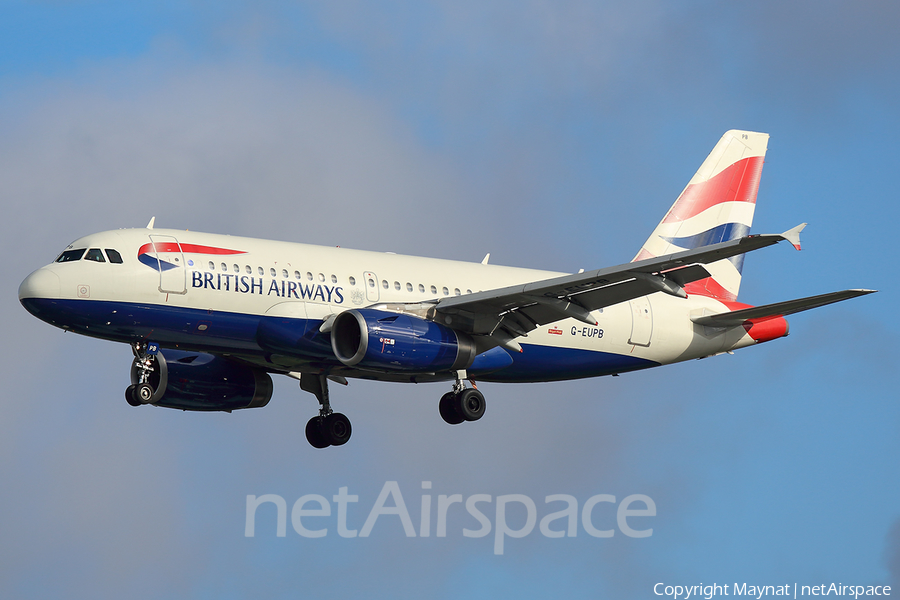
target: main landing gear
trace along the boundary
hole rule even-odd
[[[316,448],[324,448],[330,446],[339,446],[345,444],[350,438],[352,431],[349,419],[341,413],[333,412],[329,400],[327,375],[323,374],[302,374],[300,381],[300,386],[303,390],[314,394],[321,405],[318,416],[311,418],[306,426],[306,436],[309,443]]]
[[[475,388],[465,388],[462,382],[466,375],[462,371],[458,376],[452,391],[443,395],[439,404],[439,412],[444,421],[452,425],[460,424],[464,421],[476,421],[482,417],[486,408],[486,403],[483,394]]]
[[[300,376],[300,388],[315,395],[320,404],[319,414],[308,421],[305,431],[308,442],[315,448],[325,448],[329,446],[341,446],[349,441],[352,431],[350,421],[344,414],[333,412],[330,404],[328,388],[328,377],[325,373],[313,374],[305,373]],[[476,421],[484,415],[486,404],[483,394],[476,387],[466,388],[463,382],[467,378],[465,371],[459,371],[452,391],[444,394],[439,403],[439,412],[444,421],[452,425],[460,424],[464,421]]]
[[[154,343],[134,342],[131,347],[135,357],[132,370],[137,373],[137,381],[126,388],[125,399],[132,406],[138,406],[151,403],[156,390],[153,384],[154,374],[159,372],[158,362],[156,356],[159,350],[158,345]]]

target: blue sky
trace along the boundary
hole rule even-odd
[[[0,32],[0,204],[5,208],[2,317],[3,413],[0,426],[0,594],[20,598],[296,597],[315,594],[402,598],[595,597],[651,598],[654,583],[900,585],[900,508],[897,371],[896,279],[893,262],[900,150],[899,10],[890,2],[605,3],[565,2],[77,2],[4,2]],[[221,415],[129,407],[122,398],[132,355],[124,346],[64,334],[28,316],[15,299],[18,283],[77,237],[106,229],[143,226],[154,214],[161,226],[469,260],[568,271],[629,261],[723,132],[734,127],[771,133],[753,231],[778,233],[807,220],[802,253],[780,246],[755,253],[745,263],[741,300],[755,305],[858,286],[880,293],[793,317],[790,338],[724,356],[611,378],[541,385],[485,385],[488,414],[474,426],[449,428],[436,414],[443,385],[401,386],[357,382],[333,392],[333,402],[354,421],[354,439],[342,448],[317,453],[302,436],[315,402],[290,380],[279,381],[267,408]],[[597,494],[650,496],[658,509],[649,538],[569,536],[506,538],[504,554],[494,555],[494,536],[466,538],[461,530],[478,526],[463,510],[449,513],[447,538],[406,538],[397,516],[382,516],[368,538],[340,538],[332,517],[325,538],[276,537],[274,510],[258,512],[256,537],[244,537],[246,495],[278,494],[290,505],[307,493],[332,498],[342,486],[360,497],[347,519],[358,530],[386,482],[396,480],[417,529],[423,481],[432,481],[431,495],[526,495],[547,515],[546,495],[567,494],[582,503]],[[615,526],[614,512],[598,504],[597,526]],[[511,527],[524,523],[524,508],[510,507]]]

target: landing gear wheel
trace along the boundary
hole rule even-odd
[[[309,420],[306,426],[306,437],[311,446],[320,449],[328,447],[331,443],[325,438],[322,426],[323,419],[317,415]]]
[[[465,419],[460,412],[457,403],[457,395],[451,391],[442,396],[439,405],[439,411],[442,418],[445,422],[451,425],[456,425],[462,423]]]
[[[136,385],[129,385],[126,389],[125,394],[125,398],[129,405],[134,406],[139,406],[142,404],[136,397],[134,392],[135,392]]]
[[[322,422],[322,429],[323,437],[330,442],[331,445],[338,446],[345,444],[350,438],[352,430],[349,419],[344,415],[340,413],[331,413],[324,418]]]
[[[135,386],[133,392],[134,400],[139,402],[141,404],[149,404],[154,394],[153,387],[147,383],[142,383]]]
[[[347,443],[351,436],[352,428],[349,420],[344,414],[332,412],[328,391],[328,374],[323,372],[316,374],[302,374],[300,380],[300,386],[302,390],[314,394],[320,405],[319,414],[308,422],[306,428],[306,435],[309,442],[314,448],[324,448],[330,446],[340,446]],[[346,385],[346,380],[335,377],[335,381],[340,381]]]
[[[485,399],[482,393],[476,389],[471,388],[463,390],[459,395],[458,400],[458,408],[459,412],[466,421],[475,421],[481,418],[485,411],[486,406]]]

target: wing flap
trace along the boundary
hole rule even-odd
[[[676,283],[682,287],[689,283],[710,277],[711,273],[706,268],[699,264],[695,264],[689,266],[671,270],[662,273],[666,278]]]

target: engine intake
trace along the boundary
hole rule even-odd
[[[425,372],[452,371],[469,368],[474,360],[477,352],[470,336],[434,322],[410,315],[394,313],[372,309],[353,309],[339,314],[334,321],[331,332],[331,343],[334,354],[343,364],[371,370],[395,372]]]
[[[229,411],[238,409],[264,407],[272,397],[273,388],[271,377],[266,372],[210,354],[172,350],[158,352],[149,382],[155,391],[150,403],[158,406],[193,411]],[[134,362],[131,371],[131,381],[136,384],[139,380],[139,370]]]

